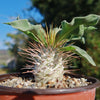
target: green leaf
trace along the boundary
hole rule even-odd
[[[31,38],[37,42],[39,42],[38,38],[31,32],[29,31],[25,31],[27,32],[22,32],[24,33]]]
[[[75,48],[71,46],[68,46],[60,48],[60,50],[67,51],[71,51],[75,50]]]
[[[11,25],[13,27],[23,32],[29,36],[30,37],[34,39],[35,41],[40,42],[44,44],[46,44],[46,36],[45,38],[46,34],[45,31],[42,27],[41,25],[34,25],[29,23],[27,19],[23,19],[21,20],[17,20],[12,22],[6,23],[5,24]]]
[[[85,27],[85,30],[88,31],[92,31],[97,29],[97,28],[93,26],[88,26],[90,27]]]
[[[68,46],[61,48],[60,49],[60,50],[67,51],[71,51],[76,53],[76,52],[83,57],[89,61],[89,63],[90,63],[94,66],[96,66],[95,62],[93,60],[89,54],[88,56],[88,53],[84,50],[78,47],[79,46],[71,45],[73,46]]]
[[[82,39],[83,44],[85,44],[85,38],[84,37],[80,38]]]
[[[76,36],[79,37],[80,36],[79,32],[80,30],[79,29],[80,25],[87,27],[96,25],[100,19],[100,16],[94,14],[90,14],[90,15],[83,17],[77,17],[73,18],[73,19],[69,24],[66,20],[62,21],[61,26],[62,26],[62,30],[58,32],[57,37],[57,41],[55,42],[59,42],[63,40],[64,39],[70,39],[70,36],[72,38],[71,36],[73,35],[73,39],[75,35]],[[82,31],[83,31],[82,35],[84,35],[84,31],[85,27]]]
[[[71,46],[74,47],[77,52],[83,57],[87,59],[89,62],[90,63],[94,66],[96,66],[96,65],[91,56],[89,55],[88,54],[85,50],[82,49],[77,46]]]
[[[74,40],[80,40],[84,43],[82,44],[85,44],[85,40],[84,35],[85,29],[84,25],[79,25],[79,34],[77,34],[76,39],[74,35],[71,37],[70,41],[72,40],[76,41]]]
[[[79,36],[83,36],[84,34],[84,28],[85,30],[84,25],[79,25]]]
[[[13,27],[19,30],[24,31],[28,31],[33,29],[33,25],[29,23],[27,19],[23,19],[21,20],[17,20],[12,22],[4,23],[5,24],[11,25]]]

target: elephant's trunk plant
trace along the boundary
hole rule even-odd
[[[61,22],[61,27],[59,28],[50,28],[48,32],[48,28],[45,32],[41,25],[33,25],[29,23],[27,19],[17,20],[12,22],[6,23],[21,31],[26,34],[34,40],[37,42],[34,45],[31,41],[28,49],[21,49],[24,51],[20,54],[25,56],[27,60],[32,64],[27,67],[33,69],[33,72],[35,77],[35,81],[38,87],[41,87],[45,85],[46,84],[54,85],[56,89],[57,88],[66,88],[66,84],[64,80],[65,80],[64,74],[69,71],[65,70],[69,67],[71,62],[73,58],[77,58],[76,54],[81,56],[87,59],[92,65],[96,66],[93,60],[87,53],[87,52],[75,45],[73,43],[78,40],[82,40],[83,44],[85,42],[84,35],[84,33],[88,34],[91,30],[95,30],[96,28],[94,27],[98,22],[100,20],[100,16],[92,14],[89,15],[84,17],[76,17],[69,23],[65,21],[65,20]]]

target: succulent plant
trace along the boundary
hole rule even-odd
[[[100,19],[100,16],[94,14],[90,14],[90,15],[83,17],[76,17],[69,23],[65,20],[61,22],[61,27],[57,28],[50,27],[50,29],[46,28],[46,30],[40,25],[34,25],[27,21],[29,20],[25,19],[21,19],[12,22],[6,23],[6,24],[10,25],[15,28],[21,31],[27,35],[31,38],[36,41],[36,43],[32,43],[32,42],[29,43],[29,47],[25,49],[21,49],[25,52],[20,53],[25,56],[29,63],[30,61],[31,65],[28,65],[27,68],[33,68],[33,72],[35,77],[35,82],[39,85],[37,86],[41,87],[48,83],[55,85],[55,88],[59,88],[59,87],[63,88],[66,87],[66,84],[64,80],[64,74],[69,71],[67,70],[65,70],[69,67],[72,60],[72,59],[77,58],[76,54],[83,57],[89,61],[92,65],[96,66],[95,63],[92,58],[88,55],[86,51],[75,45],[74,44],[75,41],[80,40],[84,43],[85,43],[84,32],[85,34],[90,33],[90,31],[97,29],[94,26],[97,24]]]

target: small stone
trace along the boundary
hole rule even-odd
[[[69,85],[70,88],[74,88],[76,86],[73,84],[69,84]]]
[[[51,85],[55,83],[51,81],[50,81],[46,84],[50,84]]]
[[[22,85],[26,87],[27,85],[28,87],[28,83],[26,82]]]
[[[35,85],[33,84],[31,84],[31,88],[35,88]]]
[[[86,82],[87,80],[88,79],[82,78],[81,77],[81,82]]]
[[[18,88],[22,88],[22,85],[18,84],[20,85],[15,86]]]

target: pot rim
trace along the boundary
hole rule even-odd
[[[0,94],[3,94],[1,95],[6,94],[10,94],[8,95],[12,94],[10,95],[14,94],[12,95],[19,94],[25,94],[40,95],[45,95],[50,94],[48,95],[57,94],[62,94],[73,93],[86,91],[97,88],[100,86],[100,81],[97,79],[93,77],[87,77],[83,75],[81,75],[75,74],[77,75],[67,74],[69,75],[77,77],[83,77],[90,81],[92,81],[93,84],[86,86],[79,87],[69,88],[63,88],[57,89],[53,88],[41,89],[35,89],[31,88],[33,89],[27,88],[15,88],[11,87],[3,86],[0,85]],[[11,73],[9,74],[1,74],[0,77],[0,81],[2,81],[2,80],[10,78],[12,76],[17,76],[21,74],[22,73]]]

